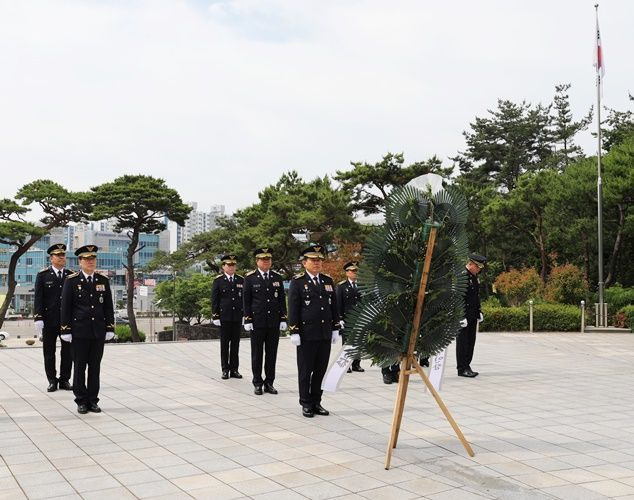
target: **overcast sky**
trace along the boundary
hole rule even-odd
[[[129,172],[161,176],[188,201],[197,201],[202,210],[213,204],[225,204],[229,212],[256,202],[258,192],[286,171],[296,168],[306,180],[348,168],[350,161],[378,161],[387,151],[404,153],[407,162],[424,160],[436,153],[445,161],[465,146],[462,133],[471,120],[496,106],[497,98],[549,103],[557,83],[572,82],[571,103],[578,117],[596,101],[593,59],[595,19],[593,1],[491,1],[217,0],[0,0],[0,160],[2,167],[0,197],[12,197],[21,185],[39,178],[51,178],[73,190],[83,190]],[[618,109],[631,108],[626,93],[633,92],[634,4],[628,0],[605,0],[600,3],[600,24],[606,64],[604,104]],[[588,132],[581,142],[590,155],[597,149]]]

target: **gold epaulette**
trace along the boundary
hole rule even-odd
[[[67,280],[69,278],[73,278],[78,276],[80,273],[80,271],[76,271],[78,272],[75,272],[67,276]]]
[[[224,274],[221,274],[217,275],[214,279],[214,281],[224,276]]]
[[[40,273],[45,272],[49,270],[49,267],[46,267],[44,268],[37,272]]]
[[[302,278],[305,274],[305,272],[301,272],[293,276],[293,279],[297,279]]]
[[[237,273],[235,273],[235,276],[242,278],[245,278],[243,276]]]
[[[108,276],[100,272],[97,272],[95,273],[109,280]]]
[[[247,277],[254,274],[256,271],[257,270],[253,270],[248,272],[245,274],[245,277]]]
[[[320,274],[329,278],[331,279],[333,278],[329,275],[325,273],[320,273]]]
[[[348,280],[346,279],[343,280],[337,283],[337,285],[342,285]]]

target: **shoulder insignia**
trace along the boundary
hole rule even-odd
[[[245,277],[247,277],[252,275],[257,271],[253,270],[248,272],[245,274]]]
[[[305,273],[306,272],[301,272],[293,276],[293,279],[299,279],[303,277],[304,277]]]
[[[79,276],[80,272],[78,271],[76,272],[75,272],[67,276],[67,278],[73,278]]]
[[[223,277],[224,275],[225,274],[221,274],[217,275],[215,278],[214,276],[214,281],[218,279]]]
[[[243,278],[243,276],[237,273],[235,273],[235,277],[236,276],[240,278]]]
[[[333,278],[329,275],[325,273],[320,273],[320,274],[329,278],[331,279]]]
[[[42,269],[37,273],[47,272],[49,269],[48,267],[46,267]]]
[[[96,272],[95,274],[96,274],[108,280],[109,280],[108,276],[100,272]]]
[[[345,279],[337,283],[338,285],[342,285],[347,282],[347,279]]]

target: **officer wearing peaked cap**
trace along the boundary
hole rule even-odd
[[[483,320],[483,316],[481,311],[479,291],[479,284],[477,276],[484,267],[487,261],[486,257],[475,253],[469,254],[469,260],[463,273],[468,277],[468,284],[464,299],[465,318],[461,321],[461,328],[457,336],[456,345],[457,370],[459,376],[472,378],[477,376],[478,372],[473,371],[470,366],[473,356],[476,337],[477,324]]]
[[[332,343],[337,343],[340,338],[339,331],[340,318],[337,309],[334,283],[331,277],[321,272],[324,258],[323,247],[315,245],[305,248],[300,257],[305,271],[293,277],[289,289],[288,310],[289,328],[292,343],[297,346],[298,381],[299,385],[299,399],[303,416],[311,418],[315,415],[328,415],[329,413],[321,404],[322,391],[321,386],[327,367]]]
[[[361,299],[361,295],[357,285],[358,261],[351,261],[344,264],[343,268],[346,273],[346,279],[338,283],[336,292],[337,300],[337,305],[339,313],[342,319],[343,333],[343,343],[346,343],[345,323],[346,315]],[[348,372],[362,372],[366,371],[360,365],[360,359],[353,359],[351,368],[348,369]]]
[[[286,300],[283,282],[281,275],[271,270],[272,262],[272,252],[270,248],[264,247],[254,251],[256,269],[246,274],[244,282],[244,328],[251,333],[251,355],[254,391],[255,395],[261,395],[266,392],[274,395],[278,392],[273,385],[275,374],[276,362],[280,331],[287,329],[286,318]],[[264,366],[265,378],[262,380],[262,367],[265,354]]]
[[[86,245],[77,249],[74,254],[79,258],[80,271],[68,276],[63,287],[61,306],[61,332],[64,339],[72,342],[75,371],[74,369],[73,389],[79,413],[84,414],[89,411],[97,413],[102,412],[98,405],[100,384],[100,366],[104,350],[104,342],[114,338],[114,312],[111,289],[108,278],[95,272],[98,247],[93,245]]]
[[[49,246],[47,252],[50,257],[51,265],[37,273],[34,290],[34,324],[43,343],[43,351],[45,371],[49,383],[47,391],[54,392],[58,388],[66,390],[72,390],[70,379],[72,367],[72,357],[71,344],[64,340],[60,340],[61,345],[60,354],[60,375],[58,380],[56,372],[56,349],[57,339],[60,334],[60,316],[62,289],[65,279],[72,272],[65,267],[66,259],[66,246],[62,242]]]
[[[212,321],[214,325],[220,327],[220,343],[222,379],[235,378],[243,378],[238,370],[239,364],[239,347],[241,327],[243,315],[243,296],[244,278],[235,272],[237,262],[235,254],[228,254],[221,257],[223,272],[214,279],[212,287]]]

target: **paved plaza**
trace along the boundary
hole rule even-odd
[[[477,454],[470,459],[420,380],[412,377],[398,446],[394,451],[391,470],[383,468],[396,385],[383,385],[379,370],[365,362],[366,372],[346,375],[337,394],[325,394],[323,405],[332,412],[328,417],[303,418],[298,403],[295,352],[288,339],[281,339],[276,385],[280,395],[255,396],[251,388],[249,341],[241,342],[241,379],[220,380],[218,341],[106,346],[102,367],[101,414],[78,415],[70,392],[47,393],[41,348],[0,349],[0,498],[212,498],[216,499],[249,498],[280,500],[297,498],[446,499],[580,499],[611,498],[634,499],[634,334],[521,334],[488,333],[479,335],[473,368],[482,374],[474,379],[456,377],[453,345],[441,395]]]

